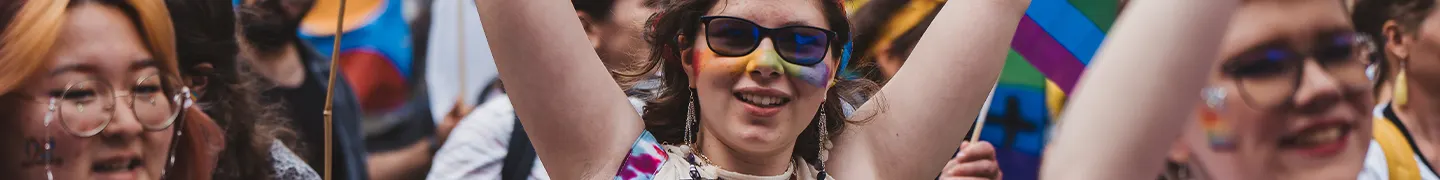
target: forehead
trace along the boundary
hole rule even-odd
[[[142,41],[136,28],[126,14],[116,7],[95,3],[85,3],[68,8],[59,36],[56,41],[55,47],[51,49],[50,56],[55,64],[59,65],[82,64],[100,64],[104,67],[124,67],[122,66],[110,66],[109,63],[128,64],[132,61],[148,59],[150,56]]]
[[[718,15],[740,17],[754,22],[762,26],[769,27],[780,27],[792,25],[801,25],[818,27],[827,29],[831,29],[825,19],[820,7],[820,3],[816,0],[720,0],[710,11],[710,15]]]
[[[1323,33],[1341,31],[1353,31],[1343,3],[1338,0],[1251,0],[1245,2],[1236,12],[1229,27],[1221,50],[1223,55],[1228,56],[1240,53],[1253,46],[1269,42],[1282,41],[1302,44],[1307,43]]]

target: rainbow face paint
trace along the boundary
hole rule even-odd
[[[717,54],[707,50],[698,50],[692,52],[693,62],[692,67],[697,74],[703,69],[709,69],[704,71],[723,70],[730,73],[741,74],[748,72],[754,71],[762,67],[767,67],[773,69],[778,73],[784,74],[790,78],[794,78],[816,87],[827,88],[833,85],[834,70],[826,64],[822,62],[813,66],[807,66],[795,64],[785,61],[781,55],[772,49],[758,49],[750,54],[740,57],[717,59]]]

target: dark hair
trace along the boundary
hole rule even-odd
[[[856,68],[858,75],[871,81],[884,83],[887,79],[879,71],[877,62],[878,56],[882,55],[896,58],[902,61],[908,57],[931,22],[935,17],[943,3],[932,9],[925,18],[911,27],[904,33],[887,44],[890,48],[888,54],[874,54],[873,48],[880,46],[879,41],[882,32],[891,27],[887,27],[896,13],[904,9],[913,0],[872,0],[858,10],[851,18],[855,20],[856,34],[854,44],[855,51],[852,57],[857,59],[849,65]]]
[[[1372,54],[1370,58],[1378,64],[1376,79],[1380,81],[1387,81],[1390,67],[1389,63],[1385,61],[1386,57],[1386,44],[1389,38],[1385,36],[1383,26],[1387,21],[1395,20],[1403,30],[1402,33],[1412,34],[1418,32],[1420,25],[1434,9],[1435,4],[1434,0],[1361,0],[1356,2],[1351,18],[1355,29],[1372,37],[1380,51]],[[1383,83],[1376,83],[1377,87]]]
[[[243,36],[250,48],[262,53],[271,53],[279,51],[288,44],[298,42],[300,38],[296,35],[299,31],[299,26],[304,15],[303,11],[298,14],[291,14],[287,8],[308,9],[313,5],[313,0],[259,0],[250,5],[242,5],[238,13]]]
[[[658,141],[664,144],[683,144],[686,138],[684,132],[688,109],[694,91],[688,87],[689,81],[683,69],[682,60],[688,60],[690,56],[680,54],[684,50],[690,48],[700,26],[699,17],[707,13],[719,0],[674,0],[647,22],[647,40],[651,46],[650,63],[645,69],[653,69],[658,66],[663,73],[663,86],[658,96],[645,107],[643,117],[648,131],[654,134]],[[847,124],[860,122],[847,121],[843,107],[845,102],[860,102],[853,94],[868,94],[874,90],[874,84],[862,79],[854,80],[835,77],[838,81],[834,88],[827,92],[826,101],[821,107],[827,124],[828,135],[832,138],[842,133]],[[850,40],[850,25],[839,2],[832,0],[821,0],[820,7],[827,21],[838,36],[838,42],[830,44],[835,57],[840,57],[844,44]],[[818,138],[818,120],[810,123],[797,139],[794,149],[794,155],[814,164],[820,164],[818,151],[822,148]],[[700,112],[695,110],[695,116],[700,116]],[[699,128],[698,123],[690,128]],[[695,108],[699,109],[700,104],[696,103]]]
[[[293,142],[294,134],[287,126],[284,118],[275,113],[276,104],[266,104],[259,100],[259,93],[255,75],[243,70],[240,63],[236,60],[239,48],[235,28],[235,15],[233,6],[229,0],[166,0],[175,30],[178,59],[182,74],[193,79],[205,79],[204,88],[206,92],[196,100],[203,110],[224,128],[226,149],[222,151],[213,176],[216,179],[271,179],[275,171],[272,161],[270,149],[274,140],[279,139],[283,142]],[[198,72],[188,68],[206,62],[213,66],[214,72]]]
[[[575,10],[586,13],[597,20],[602,20],[600,21],[608,20],[613,13],[614,6],[616,0],[571,0]],[[645,0],[644,5],[648,7],[658,7],[661,0]]]

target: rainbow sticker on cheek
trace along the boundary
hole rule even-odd
[[[1235,145],[1233,141],[1233,134],[1230,123],[1220,118],[1216,111],[1206,108],[1201,108],[1198,113],[1202,128],[1206,134],[1207,140],[1213,150],[1220,151],[1229,151],[1234,149]]]
[[[1217,109],[1223,109],[1226,96],[1225,90],[1218,88],[1210,87],[1202,90],[1202,97],[1207,106],[1198,110],[1199,119],[1201,122],[1201,127],[1206,134],[1207,140],[1213,150],[1220,151],[1229,151],[1235,148],[1232,126],[1228,121],[1220,118]]]

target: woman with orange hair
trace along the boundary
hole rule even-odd
[[[29,0],[25,1],[7,1],[0,10],[5,28],[0,34],[0,73],[0,109],[7,109],[3,122],[16,125],[23,134],[25,153],[17,169],[27,178],[70,179],[120,178],[139,179],[210,179],[217,153],[223,146],[218,127],[200,111],[192,107],[190,91],[177,76],[176,54],[168,13],[162,1],[141,0]]]

